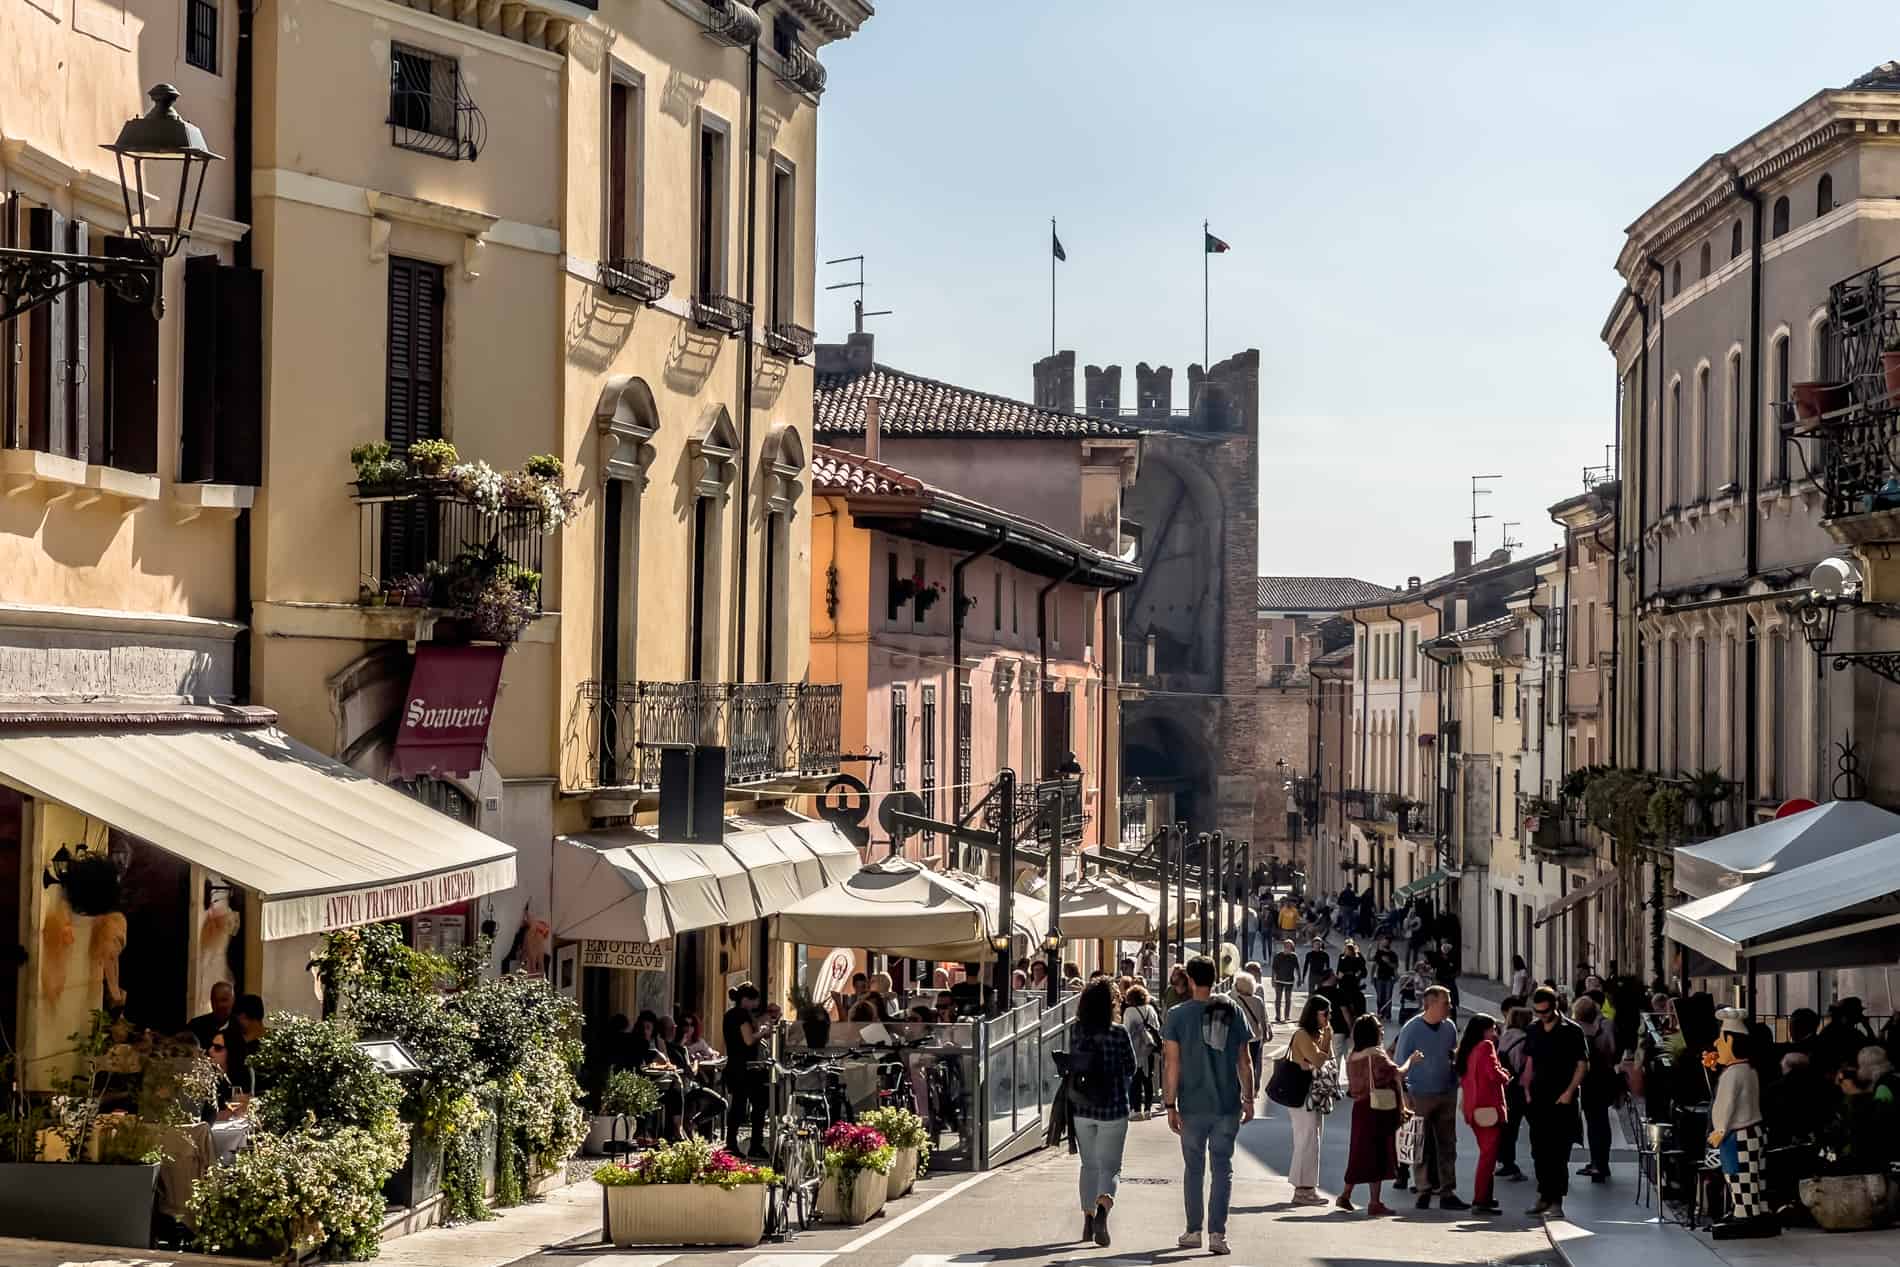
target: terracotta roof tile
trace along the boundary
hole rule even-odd
[[[839,495],[876,496],[919,496],[925,489],[922,481],[895,468],[863,456],[823,445],[814,445],[811,464],[814,492]]]
[[[1260,610],[1319,611],[1344,610],[1358,605],[1387,601],[1400,596],[1398,591],[1350,577],[1330,576],[1259,576],[1256,607]]]
[[[881,397],[880,428],[884,434],[910,437],[991,435],[1021,438],[1077,438],[1101,436],[1137,436],[1140,430],[1109,420],[1045,409],[1023,402],[876,365],[869,373],[820,374],[814,384],[814,434],[820,437],[850,437],[864,435],[864,400],[869,396]]]

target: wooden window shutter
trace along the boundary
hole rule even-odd
[[[262,483],[262,275],[260,270],[222,266],[217,269],[218,290],[217,401],[213,479],[221,483],[256,486]]]
[[[442,268],[436,265],[392,256],[390,263],[386,416],[385,438],[397,453],[404,453],[416,440],[441,437],[440,394]]]
[[[182,408],[180,418],[180,452],[179,481],[200,482],[214,480],[217,423],[220,320],[218,261],[214,256],[192,256],[186,260]]]
[[[90,405],[92,360],[91,329],[93,285],[82,285],[70,293],[69,363],[64,386],[67,397],[67,417],[72,456],[83,462],[92,460],[92,425]],[[90,252],[90,227],[85,221],[75,220],[70,225],[70,251],[84,255]]]
[[[27,448],[67,456],[67,375],[68,291],[30,311],[27,318],[29,327]],[[51,252],[63,250],[66,240],[66,218],[49,208],[32,208],[28,215],[28,249]]]
[[[149,306],[127,303],[108,292],[104,292],[106,356],[105,450],[93,459],[124,470],[147,474],[158,474],[159,325]],[[104,253],[115,257],[143,258],[143,248],[131,239],[110,236],[104,240]]]
[[[0,436],[7,447],[24,448],[24,393],[25,389],[23,327],[18,317],[0,323]],[[18,248],[24,245],[25,235],[23,221],[24,211],[18,193],[8,193],[0,202],[0,247]]]
[[[1044,689],[1043,693],[1042,760],[1040,773],[1043,778],[1055,777],[1055,771],[1065,762],[1071,747],[1071,699],[1067,693]]]

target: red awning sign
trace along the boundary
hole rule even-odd
[[[391,776],[408,779],[421,775],[467,776],[479,770],[494,712],[505,648],[490,646],[419,646],[396,738]]]

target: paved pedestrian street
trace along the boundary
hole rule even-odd
[[[1184,1226],[1178,1143],[1160,1117],[1131,1124],[1120,1194],[1112,1221],[1114,1241],[1108,1249],[1081,1243],[1076,1161],[1064,1150],[1044,1150],[985,1175],[938,1175],[921,1184],[918,1193],[888,1207],[886,1215],[861,1228],[816,1228],[786,1244],[745,1251],[611,1250],[594,1241],[551,1250],[520,1261],[513,1267],[976,1267],[981,1264],[1138,1264],[1187,1262],[1209,1258],[1207,1250],[1181,1250],[1173,1244]],[[1377,1220],[1331,1208],[1293,1208],[1285,1175],[1291,1144],[1283,1114],[1246,1125],[1237,1154],[1229,1235],[1233,1267],[1295,1267],[1299,1264],[1356,1267],[1378,1264],[1551,1263],[1558,1261],[1541,1226],[1521,1216],[1533,1197],[1525,1184],[1502,1185],[1508,1216],[1491,1220],[1447,1213],[1412,1211],[1408,1193],[1388,1198],[1401,1215]],[[1322,1165],[1322,1190],[1335,1195],[1345,1160],[1345,1113],[1330,1118]],[[1461,1195],[1469,1196],[1470,1141],[1461,1138]]]

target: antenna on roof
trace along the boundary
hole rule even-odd
[[[1478,534],[1478,524],[1480,520],[1494,518],[1489,514],[1480,514],[1478,508],[1480,496],[1490,496],[1491,490],[1479,487],[1481,481],[1499,480],[1503,476],[1495,474],[1471,475],[1471,532],[1472,548],[1475,553]]]
[[[1523,541],[1514,539],[1511,530],[1516,527],[1521,525],[1521,521],[1504,521],[1502,525],[1502,548],[1507,551],[1515,550],[1523,545]]]
[[[864,318],[893,314],[891,310],[865,311],[866,282],[864,276],[865,258],[862,254],[825,261],[827,266],[856,262],[858,275],[855,280],[825,286],[826,290],[856,289],[859,294],[854,301],[854,333],[864,334]]]

